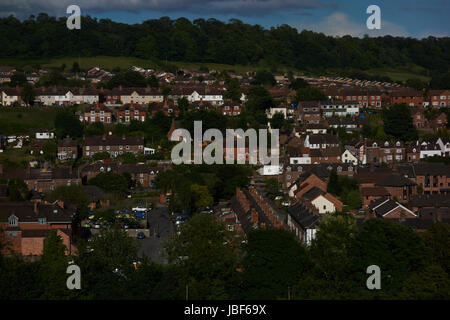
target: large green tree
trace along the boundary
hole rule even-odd
[[[404,141],[414,141],[417,137],[417,130],[413,124],[410,108],[405,104],[395,104],[387,108],[383,108],[382,115],[383,120],[384,124],[384,129],[387,134],[392,136],[396,139],[400,139]]]
[[[190,221],[181,226],[180,234],[174,233],[172,238],[167,242],[166,246],[169,262],[180,266],[180,270],[183,274],[184,284],[189,287],[189,299],[230,299],[233,295],[237,277],[238,258],[235,244],[232,239],[231,234],[226,230],[224,225],[213,215],[207,214],[199,214],[193,216]]]
[[[252,230],[248,235],[247,243],[244,248],[245,252],[245,257],[243,261],[243,287],[242,298],[249,299],[268,299],[272,300],[279,299],[288,299],[293,288],[298,282],[309,265],[305,249],[298,241],[293,233],[285,230],[277,229],[270,229],[264,230]]]

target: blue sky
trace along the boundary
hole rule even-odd
[[[40,12],[46,12],[51,15],[64,16],[67,6],[71,4],[79,4],[83,16],[87,14],[100,18],[109,18],[115,21],[127,23],[139,23],[146,20],[167,16],[172,18],[185,17],[192,20],[198,18],[215,18],[226,22],[231,18],[236,18],[251,24],[258,24],[267,28],[283,24],[288,24],[300,30],[305,29],[341,36],[347,34],[355,36],[362,36],[366,34],[373,36],[381,35],[406,36],[420,38],[431,35],[439,37],[450,36],[449,18],[450,14],[450,0],[444,0],[411,1],[405,0],[339,0],[188,0],[72,0],[14,0],[0,0],[0,16],[13,14],[20,18],[24,18],[32,14],[36,15]],[[378,5],[381,9],[381,30],[367,30],[366,25],[367,15],[366,10],[370,4]]]

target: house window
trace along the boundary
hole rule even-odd
[[[8,222],[9,226],[15,227],[13,226],[18,226],[18,217],[14,216],[16,215],[12,215],[8,218]]]
[[[45,217],[43,218],[38,218],[38,223],[41,224],[46,224],[46,218]]]

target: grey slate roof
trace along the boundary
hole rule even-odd
[[[412,186],[417,184],[413,181],[409,179],[398,173],[394,173],[392,174],[387,176],[383,178],[376,182],[376,185],[381,186],[390,186],[395,187]]]
[[[310,228],[314,228],[320,220],[321,216],[310,213],[308,209],[300,203],[298,202],[292,206],[288,208],[288,213],[301,227],[305,229]]]

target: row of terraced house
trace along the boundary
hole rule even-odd
[[[52,86],[54,87],[42,87],[34,89],[35,93],[35,103],[50,106],[54,105],[61,106],[77,104],[94,104],[99,102],[103,102],[107,105],[117,105],[130,103],[141,104],[145,104],[163,102],[165,98],[164,94],[160,88],[142,87],[126,88],[122,87],[114,88],[110,90],[103,88],[98,89],[89,87],[90,88],[82,87],[81,88],[73,87],[69,88]],[[172,86],[170,92],[166,97],[176,102],[183,97],[187,99],[189,103],[204,101],[218,106],[224,103],[223,99],[224,89],[219,87],[207,86],[192,86],[188,87],[176,86]],[[0,89],[1,95],[0,103],[4,106],[11,106],[17,104],[25,105],[21,98],[21,87],[5,87]]]

